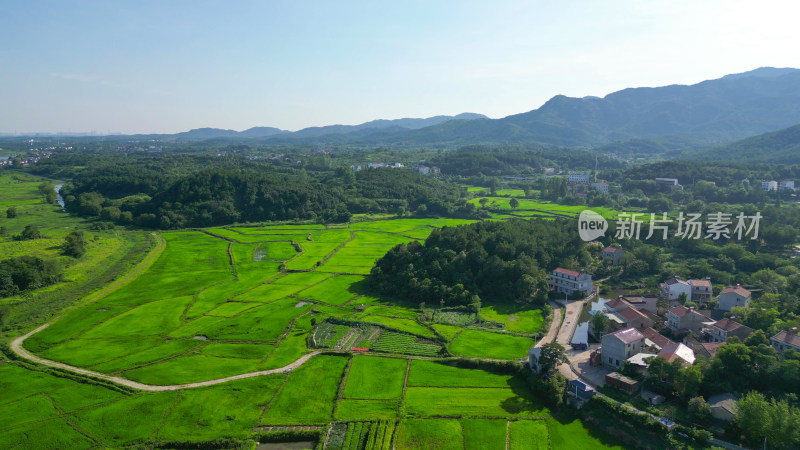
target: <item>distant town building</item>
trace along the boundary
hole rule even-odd
[[[609,191],[609,187],[607,183],[603,182],[596,182],[598,183],[593,183],[591,184],[591,188],[599,192],[604,193],[608,193]]]
[[[588,294],[592,292],[593,286],[591,275],[582,271],[578,272],[562,268],[556,268],[549,276],[548,284],[551,286],[549,287],[559,293],[563,293],[570,295],[578,291],[582,291]]]
[[[793,180],[784,180],[779,183],[779,189],[782,190],[794,190],[795,188],[795,184]]]
[[[585,183],[589,182],[590,178],[590,174],[586,173],[569,173],[568,177],[568,181],[571,183]]]
[[[655,183],[660,186],[667,187],[671,190],[679,190],[683,189],[683,186],[679,184],[678,179],[674,178],[655,178]]]
[[[765,191],[777,191],[778,189],[778,182],[773,180],[768,180],[766,181],[762,181],[762,189]]]

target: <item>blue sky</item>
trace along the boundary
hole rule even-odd
[[[800,67],[800,29],[795,22],[800,9],[794,1],[684,0],[524,1],[483,2],[471,1],[255,1],[0,1],[0,132],[177,132],[204,126],[241,130],[254,126],[273,126],[290,130],[329,124],[356,124],[370,120],[477,112],[496,118],[536,109],[557,93],[571,96],[602,95],[628,87],[690,84],[763,66]]]

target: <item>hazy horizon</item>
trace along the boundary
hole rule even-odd
[[[19,3],[6,7],[0,21],[0,102],[0,134],[77,133],[168,134],[206,127],[238,130],[264,125],[292,131],[309,127],[339,124],[352,125],[378,119],[421,118],[470,112],[498,118],[534,110],[556,95],[601,97],[624,88],[696,83],[762,67],[800,67],[800,31],[792,22],[800,7],[789,1],[707,1],[640,2],[632,0],[605,2],[578,1],[566,5],[514,1],[488,7],[479,2],[414,2],[398,4],[302,2],[144,2],[120,4],[95,1]]]

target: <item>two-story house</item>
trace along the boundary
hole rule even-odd
[[[687,282],[682,280],[678,277],[674,277],[660,284],[661,294],[668,300],[672,302],[676,301],[682,293],[685,294],[687,299],[691,299],[691,287]]]
[[[692,308],[688,308],[682,305],[678,305],[667,311],[667,327],[674,332],[678,332],[684,330],[699,334],[703,328],[705,322],[709,322],[712,320],[699,313]]]
[[[624,250],[620,247],[609,246],[604,248],[602,252],[602,260],[610,262],[613,265],[619,265],[621,262],[624,255]]]
[[[579,272],[562,268],[556,268],[549,276],[548,284],[553,291],[570,295],[578,291],[582,291],[588,294],[592,292],[593,286],[591,275],[582,271]]]
[[[794,327],[790,330],[784,330],[779,332],[771,338],[771,344],[779,353],[783,353],[786,350],[791,349],[800,352],[800,337],[797,333],[797,328]]]
[[[691,301],[698,303],[704,303],[710,301],[713,295],[712,286],[710,278],[703,279],[692,279],[687,281],[691,288]]]
[[[621,330],[603,336],[601,346],[602,360],[604,365],[616,368],[620,368],[625,361],[632,356],[641,352],[645,345],[645,339],[644,335],[634,328],[630,328]]]
[[[718,297],[718,302],[717,309],[725,311],[731,311],[733,307],[750,307],[751,292],[738,284],[735,286],[727,287],[721,291]]]
[[[712,342],[727,342],[728,337],[735,336],[739,337],[743,342],[754,330],[729,318],[724,318],[711,325],[710,330],[710,334]]]

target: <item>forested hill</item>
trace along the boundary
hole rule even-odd
[[[371,272],[370,283],[377,290],[388,295],[413,301],[437,304],[442,300],[449,306],[473,304],[483,301],[518,302],[542,302],[547,296],[547,272],[559,266],[574,268],[589,260],[584,242],[577,237],[577,224],[563,220],[533,219],[498,222],[481,222],[455,227],[447,227],[434,231],[423,244],[413,242],[396,246],[377,262]]]
[[[238,159],[183,158],[191,167],[173,168],[169,158],[132,160],[112,158],[94,168],[78,171],[62,191],[68,210],[87,217],[94,217],[113,222],[160,228],[199,227],[271,220],[300,220],[326,223],[348,221],[353,213],[392,213],[477,218],[480,214],[463,197],[467,194],[456,185],[406,169],[370,169],[357,172],[343,168],[318,172],[258,165],[240,166]]]
[[[777,131],[763,134],[728,144],[687,155],[689,158],[710,161],[731,161],[757,163],[800,164],[800,124]]]
[[[473,176],[482,174],[489,176],[518,175],[540,175],[547,166],[562,170],[585,170],[594,166],[597,160],[599,167],[605,170],[619,168],[625,166],[621,161],[612,159],[604,155],[598,155],[592,152],[561,148],[552,148],[543,146],[529,147],[494,148],[486,146],[473,145],[464,147],[456,151],[446,153],[434,159],[432,163],[440,168],[442,173],[450,175]]]

